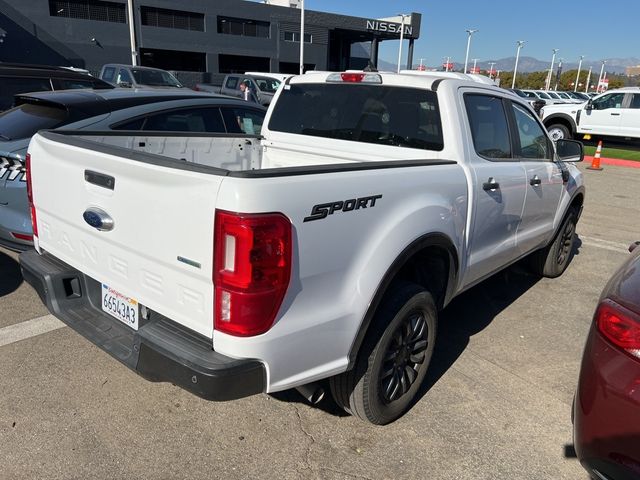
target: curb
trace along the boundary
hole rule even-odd
[[[632,168],[640,168],[640,161],[627,160],[619,159],[607,158],[603,157],[599,160],[602,164]],[[584,162],[589,162],[589,163],[593,160],[593,156],[584,156]]]

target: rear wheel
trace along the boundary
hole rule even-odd
[[[572,138],[570,130],[566,126],[562,124],[554,124],[547,127],[548,132],[551,138],[554,142],[561,139],[570,139]]]
[[[546,247],[532,254],[531,259],[531,265],[533,272],[543,277],[554,278],[560,276],[566,269],[573,255],[573,245],[575,237],[577,218],[577,214],[576,210],[572,208],[567,214],[560,229],[551,243]]]
[[[410,407],[418,392],[426,374],[433,352],[436,337],[437,321],[437,312],[432,295],[421,287],[410,282],[401,282],[391,289],[379,307],[352,370],[332,378],[330,384],[332,394],[337,403],[348,412],[367,422],[381,425],[389,423],[400,417]]]

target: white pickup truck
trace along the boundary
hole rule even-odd
[[[553,105],[546,106],[541,110],[543,122],[553,140],[575,138],[582,138],[586,135],[597,137],[608,137],[618,141],[637,141],[640,137],[640,87],[627,87],[608,91],[581,104]]]
[[[36,249],[21,256],[22,272],[54,315],[142,376],[153,381],[170,381],[206,399],[225,400],[296,387],[313,399],[319,396],[318,380],[327,379],[336,402],[347,411],[376,425],[391,422],[408,410],[428,369],[436,338],[438,314],[456,295],[527,255],[539,275],[560,276],[570,260],[576,224],[585,198],[582,177],[573,162],[582,160],[582,144],[568,140],[554,144],[527,103],[504,89],[468,81],[434,76],[346,72],[305,75],[289,79],[279,88],[265,120],[262,137],[235,137],[137,132],[41,132],[32,139],[27,160],[28,182]]]

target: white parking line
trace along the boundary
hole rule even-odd
[[[45,316],[36,318],[13,325],[8,326],[0,329],[0,347],[4,346],[64,327],[66,325],[52,315]]]
[[[580,239],[584,245],[595,247],[611,251],[620,252],[628,252],[628,248],[631,243],[627,244],[605,240],[597,238],[587,236],[579,235]]]

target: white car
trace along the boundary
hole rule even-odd
[[[581,138],[585,135],[594,135],[600,137],[613,137],[619,140],[640,139],[640,87],[629,87],[608,91],[578,105],[557,105],[545,106],[542,111],[543,121],[553,139]]]
[[[527,102],[501,88],[470,80],[437,75],[340,72],[291,77],[276,93],[259,136],[147,132],[39,132],[29,146],[27,178],[36,250],[20,256],[24,279],[33,285],[54,315],[139,374],[153,381],[169,381],[206,399],[225,400],[297,387],[310,399],[320,398],[318,380],[328,379],[334,400],[347,411],[375,425],[389,423],[403,414],[416,399],[430,363],[437,335],[439,313],[455,296],[526,256],[537,274],[555,278],[567,268],[585,191],[580,170],[571,162],[582,160],[582,144],[568,140],[554,144]]]

